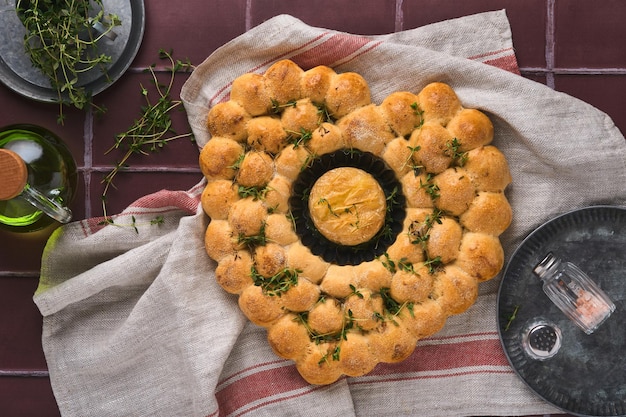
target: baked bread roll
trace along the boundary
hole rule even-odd
[[[202,195],[202,207],[210,219],[205,236],[206,254],[217,262],[215,277],[224,290],[237,296],[240,309],[251,322],[266,328],[268,343],[278,356],[292,360],[301,376],[311,384],[330,384],[342,376],[358,376],[371,372],[378,364],[400,362],[413,354],[416,342],[441,330],[450,316],[463,313],[477,301],[479,282],[494,278],[503,267],[504,255],[499,237],[509,226],[514,216],[504,191],[512,180],[505,156],[493,145],[494,127],[484,112],[464,107],[451,86],[437,81],[416,92],[400,91],[388,95],[380,104],[372,103],[368,83],[357,73],[338,73],[323,65],[305,71],[289,60],[276,62],[262,74],[244,74],[234,80],[229,100],[214,106],[207,114],[207,127],[212,136],[200,154],[199,164],[208,183]]]

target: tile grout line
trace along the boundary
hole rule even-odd
[[[547,9],[546,30],[545,55],[546,63],[546,83],[548,87],[555,89],[554,69],[555,59],[554,53],[555,47],[555,0],[547,0],[546,5]]]
[[[92,218],[91,201],[91,177],[93,166],[93,111],[89,107],[85,113],[85,118],[83,135],[84,141],[84,170],[85,200],[84,202],[85,212],[84,218]]]
[[[49,370],[0,370],[0,377],[20,377],[24,378],[31,377],[49,377]]]
[[[252,0],[247,0],[245,4],[245,32],[249,31],[252,27]]]
[[[403,30],[404,23],[403,19],[403,17],[404,19],[402,5],[403,7],[403,0],[396,0],[395,5],[395,24],[394,28],[395,32],[399,32]]]

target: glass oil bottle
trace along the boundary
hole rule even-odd
[[[66,224],[71,218],[71,212],[67,207],[74,195],[77,181],[76,164],[70,152],[61,139],[46,129],[32,125],[21,124],[8,126],[0,130],[0,158],[4,165],[0,169],[0,209],[0,227],[13,232],[26,232],[35,231],[48,226],[56,221]]]

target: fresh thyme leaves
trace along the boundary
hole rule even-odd
[[[411,104],[411,108],[413,109],[415,115],[420,117],[420,119],[416,128],[418,128],[422,127],[425,121],[424,116],[423,117],[424,111],[418,106],[420,105],[416,102],[415,102]]]
[[[316,104],[316,106],[318,110],[319,119],[318,124],[321,124],[320,125],[325,122],[332,123],[333,123],[334,120],[325,104]]]
[[[190,71],[193,67],[190,63],[174,59],[171,53],[161,49],[159,53],[159,58],[167,61],[169,65],[166,69],[170,76],[167,84],[160,84],[156,74],[155,65],[150,66],[147,70],[150,74],[158,96],[156,101],[152,101],[149,96],[148,89],[141,85],[141,93],[147,103],[141,108],[142,114],[127,131],[117,135],[115,143],[106,153],[122,148],[127,150],[121,159],[103,179],[104,189],[101,197],[104,216],[109,224],[114,224],[113,220],[108,216],[106,206],[107,195],[115,177],[119,172],[127,167],[127,163],[130,157],[135,154],[148,155],[161,149],[169,142],[183,138],[194,140],[192,133],[177,134],[174,130],[172,124],[171,113],[176,109],[182,109],[182,100],[172,100],[171,96],[175,75],[178,71]]]
[[[397,199],[398,195],[398,187],[394,187],[392,191],[386,197],[387,206],[386,208],[387,212],[391,212],[391,211],[393,207],[398,205],[399,203]]]
[[[384,259],[381,259],[381,263],[386,269],[392,273],[396,273],[399,270],[412,273],[415,273],[415,271],[412,263],[408,262],[407,258],[402,258],[398,261],[393,261],[389,256],[387,252],[383,253]]]
[[[413,158],[414,154],[420,150],[422,148],[418,145],[414,147],[408,146],[407,147],[410,151],[410,153],[405,162],[405,166],[409,166],[412,170],[414,174],[414,175],[418,176],[420,172],[423,167],[415,163]]]
[[[351,291],[350,295],[354,295],[361,299],[365,298],[364,297],[362,293],[352,284],[349,285]]]
[[[513,311],[509,317],[505,327],[504,330],[504,331],[508,331],[513,321],[515,320],[520,307],[519,305],[516,305]]]
[[[447,148],[444,152],[454,160],[458,166],[464,166],[467,161],[468,156],[467,152],[460,151],[461,144],[456,137],[446,143],[446,148]]]
[[[423,251],[426,255],[426,260],[424,264],[428,269],[431,274],[442,264],[440,257],[430,258],[427,252],[427,245],[431,230],[435,224],[441,224],[442,222],[443,211],[437,208],[435,208],[432,213],[427,215],[423,222],[414,222],[409,225],[408,230],[409,238],[411,243],[420,245]]]
[[[245,244],[248,248],[252,249],[258,246],[264,246],[267,244],[267,240],[265,232],[266,225],[267,224],[263,223],[257,235],[253,235],[247,236],[243,234],[239,234],[237,239],[238,244]]]
[[[380,296],[382,297],[384,308],[391,316],[391,321],[395,323],[394,318],[398,316],[405,307],[413,317],[413,313],[414,303],[410,302],[405,302],[401,304],[391,297],[389,288],[384,287],[380,289]],[[382,317],[378,316],[379,320]]]
[[[311,140],[312,136],[312,131],[308,130],[301,127],[299,132],[292,131],[288,130],[286,131],[288,135],[287,142],[293,144],[295,149],[300,146],[304,146]]]
[[[281,104],[280,103],[280,102],[275,99],[271,99],[271,107],[270,111],[274,114],[278,114],[282,112],[285,108],[292,107],[296,107],[297,105],[297,101],[295,100],[288,101],[287,103]]]
[[[298,285],[298,275],[301,271],[295,269],[285,268],[270,277],[266,277],[258,273],[256,267],[252,266],[251,271],[251,275],[254,285],[261,287],[264,294],[271,296],[276,296],[280,297],[283,293],[287,291],[292,287]]]
[[[255,200],[263,200],[267,194],[269,190],[268,186],[264,187],[249,186],[249,187],[240,185],[238,188],[238,195],[242,198],[251,197]]]
[[[352,312],[349,308],[344,315],[344,318],[341,330],[337,332],[324,334],[319,334],[312,329],[308,322],[308,312],[302,312],[297,314],[295,319],[305,327],[309,335],[310,340],[317,344],[328,342],[336,342],[337,344],[333,347],[324,355],[320,359],[318,363],[320,365],[328,361],[329,356],[334,361],[340,360],[340,352],[341,342],[347,340],[347,335],[350,330],[354,328],[355,324],[355,319]]]
[[[438,199],[440,195],[439,193],[440,189],[437,185],[432,182],[434,175],[430,173],[429,172],[426,176],[426,180],[424,183],[420,178],[420,188],[421,188],[425,189],[426,193],[430,196],[432,200]]]
[[[386,269],[393,274],[399,271],[409,272],[412,273],[416,273],[412,263],[405,258],[403,258],[398,261],[393,261],[390,257],[389,259],[389,255],[386,251],[384,254],[386,260],[381,260],[381,262]]]
[[[98,53],[97,44],[102,38],[110,34],[115,26],[122,25],[119,17],[114,14],[105,14],[102,0],[60,0],[56,1],[46,0],[18,0],[16,4],[17,13],[25,28],[24,46],[33,66],[41,71],[50,81],[51,87],[56,91],[59,107],[58,123],[63,125],[65,117],[63,110],[63,105],[72,105],[79,110],[90,104],[98,111],[104,111],[104,108],[93,105],[89,91],[78,84],[79,74],[98,69],[106,75],[106,65],[113,59],[108,54]],[[104,28],[104,31],[95,31],[95,26]]]
[[[336,213],[332,207],[329,201],[325,198],[320,198],[317,204],[324,205],[326,205],[330,214],[333,216],[338,218],[339,216],[340,215]]]
[[[438,268],[442,265],[442,261],[440,256],[438,256],[434,258],[428,258],[425,262],[424,260],[424,265],[428,268],[429,272],[429,273],[433,274],[436,270]]]
[[[145,223],[141,223],[137,222],[137,220],[134,215],[131,218],[131,223],[125,224],[113,221],[109,216],[97,224],[100,225],[106,225],[110,224],[115,225],[121,227],[128,227],[134,229],[135,233],[139,234],[139,227],[145,225],[160,225],[164,223],[164,216],[158,216]]]

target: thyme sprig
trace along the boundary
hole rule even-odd
[[[266,230],[266,224],[267,223],[263,222],[257,235],[247,235],[240,233],[237,238],[237,243],[245,245],[251,250],[259,246],[265,246],[268,241],[265,230]]]
[[[441,209],[435,208],[432,213],[428,214],[422,223],[416,221],[411,223],[408,228],[408,233],[411,243],[420,245],[426,257],[424,264],[428,269],[432,275],[442,264],[441,256],[439,256],[432,258],[429,255],[427,249],[427,244],[430,236],[430,232],[435,224],[441,224],[444,213]]]
[[[384,287],[380,289],[380,295],[383,301],[384,310],[388,313],[388,318],[377,314],[377,318],[380,320],[389,319],[393,323],[397,325],[395,318],[400,314],[403,309],[407,309],[412,317],[414,314],[414,303],[406,301],[404,303],[400,303],[393,298],[390,293],[390,288]]]
[[[266,197],[268,190],[269,192],[269,187],[265,186],[260,187],[256,186],[244,186],[238,185],[238,195],[242,198],[252,197],[253,200],[264,200]]]
[[[334,362],[340,360],[341,342],[347,340],[347,335],[350,330],[354,328],[355,324],[355,319],[352,312],[349,308],[344,315],[341,331],[332,333],[319,334],[311,328],[308,322],[308,312],[302,312],[297,314],[295,319],[305,327],[309,335],[309,337],[314,343],[319,344],[327,342],[334,342],[338,343],[334,347],[321,357],[318,363],[320,365],[328,361],[329,355]],[[355,290],[355,294],[359,294]]]
[[[146,222],[138,222],[135,216],[132,214],[130,223],[122,223],[116,222],[115,225],[119,227],[128,227],[134,230],[136,234],[139,234],[139,227],[146,225],[160,225],[164,223],[164,216],[158,216]],[[106,219],[98,223],[98,225],[104,225],[113,223],[111,219]]]
[[[387,270],[393,274],[400,270],[401,271],[412,273],[415,273],[414,267],[412,263],[410,262],[404,257],[397,261],[392,260],[387,252],[383,253],[384,258],[379,258],[382,264]]]
[[[172,100],[171,95],[176,72],[194,69],[191,63],[173,59],[173,53],[160,49],[159,58],[168,61],[169,65],[166,70],[170,75],[168,82],[164,85],[158,81],[154,64],[147,69],[150,74],[158,96],[156,101],[152,101],[147,88],[141,85],[141,93],[147,103],[141,108],[142,114],[132,125],[128,130],[116,136],[115,144],[104,153],[107,154],[116,149],[125,148],[126,152],[102,181],[104,187],[101,197],[104,216],[108,224],[114,224],[113,220],[107,213],[106,202],[109,189],[115,186],[113,182],[118,173],[128,167],[127,163],[130,157],[135,154],[148,155],[160,150],[169,142],[184,138],[194,141],[193,133],[178,134],[174,131],[171,117],[171,113],[177,109],[182,110],[182,100]]]
[[[415,176],[419,175],[423,167],[415,162],[413,157],[415,153],[419,151],[422,147],[418,145],[414,147],[410,146],[407,146],[410,152],[409,155],[406,160],[404,166],[408,166],[413,172]]]
[[[439,193],[440,189],[433,181],[434,175],[429,172],[426,176],[426,181],[422,181],[420,178],[420,188],[424,189],[429,196],[430,196],[433,201],[440,197]]]
[[[270,277],[266,277],[258,273],[256,267],[252,265],[251,272],[251,276],[255,286],[260,286],[264,294],[271,296],[276,296],[280,297],[283,293],[287,291],[292,287],[298,285],[298,276],[301,271],[297,269],[285,268]]]
[[[468,157],[467,152],[460,151],[461,145],[457,138],[454,138],[450,141],[446,142],[446,147],[445,154],[451,157],[455,162],[458,166],[463,167],[467,161]]]
[[[294,107],[298,106],[297,105],[297,100],[291,100],[283,104],[282,104],[277,100],[272,98],[271,101],[271,105],[270,112],[274,114],[278,114],[282,112],[285,108]]]
[[[425,121],[424,116],[424,111],[422,110],[417,102],[414,102],[410,105],[413,110],[414,114],[414,115],[419,116],[420,119],[416,128],[421,128],[423,125]]]
[[[106,66],[112,59],[110,55],[98,53],[97,45],[100,40],[111,33],[115,26],[121,25],[121,21],[116,14],[105,14],[102,0],[56,0],[18,0],[16,4],[17,13],[25,28],[24,46],[33,66],[41,71],[49,81],[56,94],[59,107],[58,123],[63,125],[65,117],[63,110],[64,105],[71,105],[80,110],[91,104],[98,112],[103,112],[105,108],[96,106],[91,102],[91,93],[78,83],[79,75],[98,68],[106,75]],[[95,31],[96,26],[105,30]]]
[[[315,104],[317,108],[317,112],[319,116],[318,123],[320,125],[325,122],[332,123],[334,122],[334,118],[332,116],[330,112],[325,104]]]
[[[311,140],[312,136],[312,131],[306,129],[301,127],[299,131],[285,130],[288,135],[287,140],[288,143],[293,144],[294,149],[300,146],[305,146]]]
[[[519,310],[520,306],[518,305],[516,305],[513,311],[509,317],[504,329],[505,332],[508,331],[513,321],[517,318],[517,314]]]

